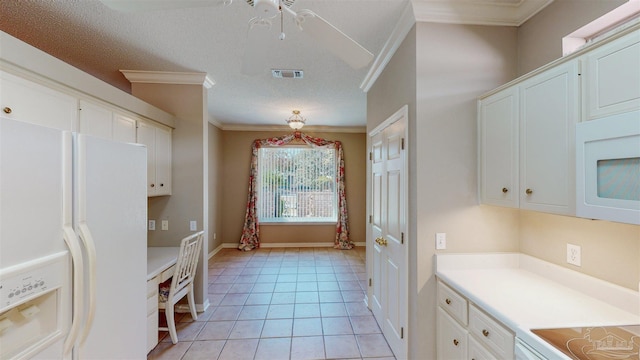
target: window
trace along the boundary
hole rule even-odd
[[[258,218],[261,223],[284,223],[337,222],[336,171],[336,150],[331,148],[288,146],[264,147],[258,150]]]

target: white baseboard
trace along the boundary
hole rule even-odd
[[[225,243],[222,243],[208,254],[208,259],[210,259],[214,256],[220,251],[224,248],[226,248]]]
[[[210,305],[209,299],[205,299],[204,303],[202,304],[196,304],[196,311],[199,313],[206,311]],[[190,310],[188,304],[178,304],[175,308],[175,312],[178,313],[190,313]]]
[[[313,243],[261,243],[261,248],[286,248],[299,247],[303,248],[310,247],[333,247],[335,243],[323,242],[317,242]],[[233,243],[222,243],[212,251],[208,255],[208,259],[210,259],[223,249],[232,248],[237,248],[239,244]],[[355,247],[366,247],[366,242],[354,242]]]

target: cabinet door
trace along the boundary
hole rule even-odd
[[[460,360],[467,359],[467,352],[468,348],[467,341],[467,331],[445,312],[442,308],[438,307],[437,312],[437,360]]]
[[[482,203],[518,208],[518,92],[517,87],[511,87],[480,101],[479,106],[479,147],[480,159],[479,170],[480,198]]]
[[[477,341],[472,336],[468,336],[468,355],[469,359],[474,360],[498,360],[498,358],[485,348]]]
[[[137,131],[137,143],[144,144],[147,148],[147,184],[148,182],[147,192],[148,196],[156,196],[156,169],[155,132],[155,127],[150,124],[144,122],[140,122]]]
[[[87,101],[85,100],[80,100],[79,119],[79,132],[85,134],[108,139],[112,139],[112,111],[108,109]]]
[[[155,158],[156,164],[155,163],[156,179],[156,196],[171,195],[171,168],[172,160],[171,137],[171,130],[159,127],[155,129],[155,148],[156,154]]]
[[[131,143],[136,143],[136,120],[132,118],[116,113],[113,117],[113,139],[116,141]]]
[[[76,131],[78,117],[78,99],[72,96],[36,83],[5,72],[0,71],[0,108],[2,108],[2,116],[13,119],[62,130]]]
[[[561,65],[527,80],[520,87],[520,208],[546,212],[571,215],[575,215],[575,126],[578,116],[578,83],[577,62],[573,61]]]
[[[585,97],[585,119],[590,120],[613,114],[640,109],[640,29],[632,33],[594,50],[586,56],[586,70],[584,74]]]

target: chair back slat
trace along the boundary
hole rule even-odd
[[[170,293],[175,293],[181,290],[193,282],[197,270],[197,266],[202,246],[203,238],[203,231],[185,237],[181,242],[180,251],[177,259],[176,266],[171,285]]]

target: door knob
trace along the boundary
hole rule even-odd
[[[528,195],[531,195],[533,192],[533,190],[531,189],[526,189],[525,193]]]
[[[4,113],[9,114],[13,111],[12,110],[10,107],[4,107],[3,109]]]
[[[502,190],[502,192],[506,194],[509,190],[507,189],[509,188],[503,187]]]

